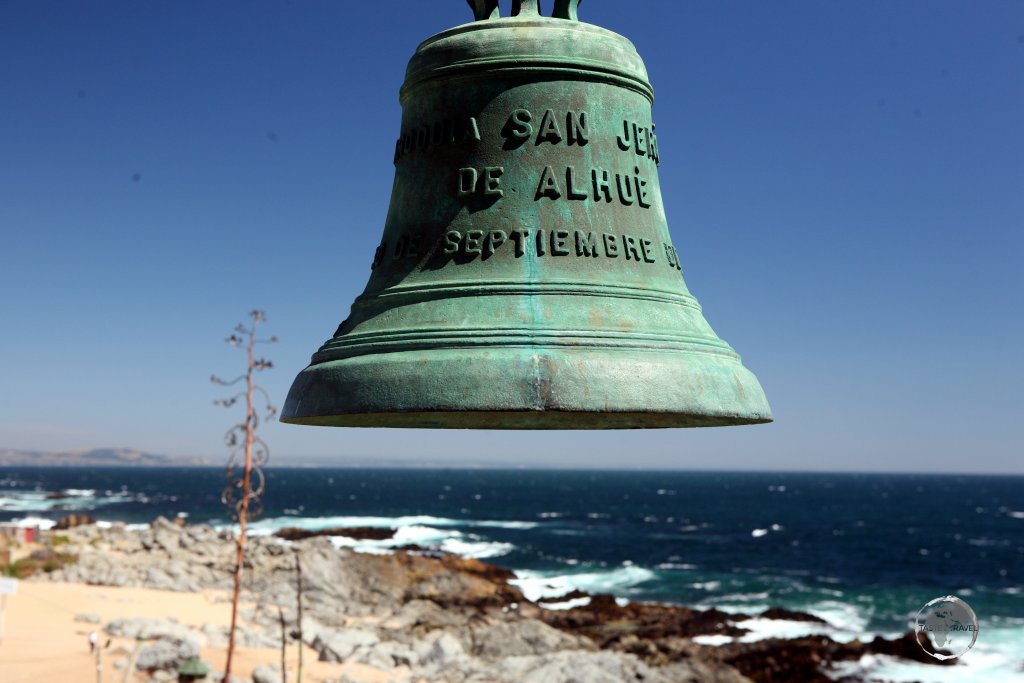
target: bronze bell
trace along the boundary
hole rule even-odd
[[[669,236],[658,177],[659,147],[651,112],[653,94],[642,59],[627,38],[577,19],[578,0],[557,0],[551,17],[541,15],[537,0],[517,0],[510,17],[500,18],[497,0],[470,0],[476,21],[441,32],[422,43],[410,61],[400,95],[404,118],[394,152],[395,179],[383,236],[373,258],[371,278],[346,319],[294,381],[283,409],[283,422],[329,426],[542,429],[697,427],[771,422],[771,411],[758,381],[728,344],[717,337],[682,279],[680,257]]]

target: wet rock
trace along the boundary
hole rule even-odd
[[[945,660],[939,660],[927,654],[922,648],[918,638],[923,637],[914,631],[908,631],[897,639],[889,640],[877,636],[863,647],[868,653],[887,655],[912,660],[920,663],[946,665],[953,665],[957,662],[951,659]],[[951,651],[939,649],[938,653],[946,655],[953,655]],[[936,650],[929,645],[929,649]]]
[[[289,527],[278,530],[274,536],[288,540],[295,541],[320,536],[332,537],[338,536],[360,540],[385,540],[393,538],[396,530],[390,528],[368,527],[337,527],[314,530],[310,530],[293,527]]]
[[[734,620],[746,619],[746,615],[729,614],[718,610],[698,610],[677,606],[636,603],[620,606],[612,595],[594,595],[588,605],[576,607],[568,610],[543,610],[540,618],[550,625],[565,631],[586,636],[602,647],[608,647],[627,635],[634,635],[642,639],[654,639],[714,634],[738,636],[748,631],[735,625]]]
[[[79,622],[93,624],[98,624],[101,622],[101,618],[99,615],[91,613],[81,613],[74,616],[74,621]]]
[[[545,604],[555,604],[572,600],[586,598],[590,598],[591,594],[585,591],[575,589],[567,593],[559,596],[542,597],[535,602]]]
[[[950,665],[956,662],[949,660],[941,661],[929,656],[920,649],[914,632],[909,632],[900,638],[891,641],[878,637],[866,644],[856,640],[849,643],[839,643],[826,636],[811,636],[794,639],[773,638],[749,643],[734,643],[715,648],[709,654],[739,671],[756,683],[767,683],[777,681],[800,681],[808,683],[832,683],[832,679],[826,672],[836,662],[857,661],[866,654],[885,654],[912,659],[920,663],[940,665]]]

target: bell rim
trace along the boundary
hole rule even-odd
[[[652,349],[638,350],[506,346],[469,349],[440,347],[415,351],[383,352],[315,363],[302,370],[292,384],[280,418],[283,423],[329,426],[422,428],[526,429],[609,429],[702,427],[765,423],[772,421],[772,412],[759,382],[736,355],[718,356]]]
[[[374,412],[281,417],[280,422],[293,425],[348,428],[451,429],[464,429],[502,431],[584,431],[662,429],[690,429],[768,424],[775,421],[771,414],[763,416],[712,416],[687,413],[631,411],[615,412],[585,411],[546,409],[539,410],[486,411],[482,410],[453,411],[437,410]]]

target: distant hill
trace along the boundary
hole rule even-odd
[[[160,454],[153,454],[126,448],[101,448],[95,449],[58,452],[48,452],[0,449],[0,467],[21,466],[54,467],[81,466],[129,466],[152,467],[193,466],[208,465],[212,463],[202,458],[171,456]]]

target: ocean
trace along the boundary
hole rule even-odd
[[[859,663],[878,679],[943,683],[950,681],[1024,681],[1024,477],[867,474],[664,472],[509,470],[269,468],[262,515],[252,524],[253,533],[269,533],[284,527],[381,526],[399,530],[390,541],[334,541],[367,552],[388,552],[389,547],[413,543],[482,559],[514,570],[527,598],[561,595],[575,588],[613,594],[622,600],[663,602],[752,614],[777,606],[810,612],[829,621],[829,627],[758,619],[739,623],[752,630],[747,639],[823,632],[838,640],[898,635],[911,629],[916,613],[930,599],[952,594],[968,601],[980,620],[977,645],[954,667],[932,667],[881,657],[867,658]],[[103,522],[149,523],[158,515],[226,526],[232,522],[220,499],[224,471],[215,468],[131,469],[9,468],[0,472],[0,520],[54,520],[70,512],[87,512]],[[69,499],[47,498],[52,491],[65,491]],[[722,642],[708,635],[706,645]]]

